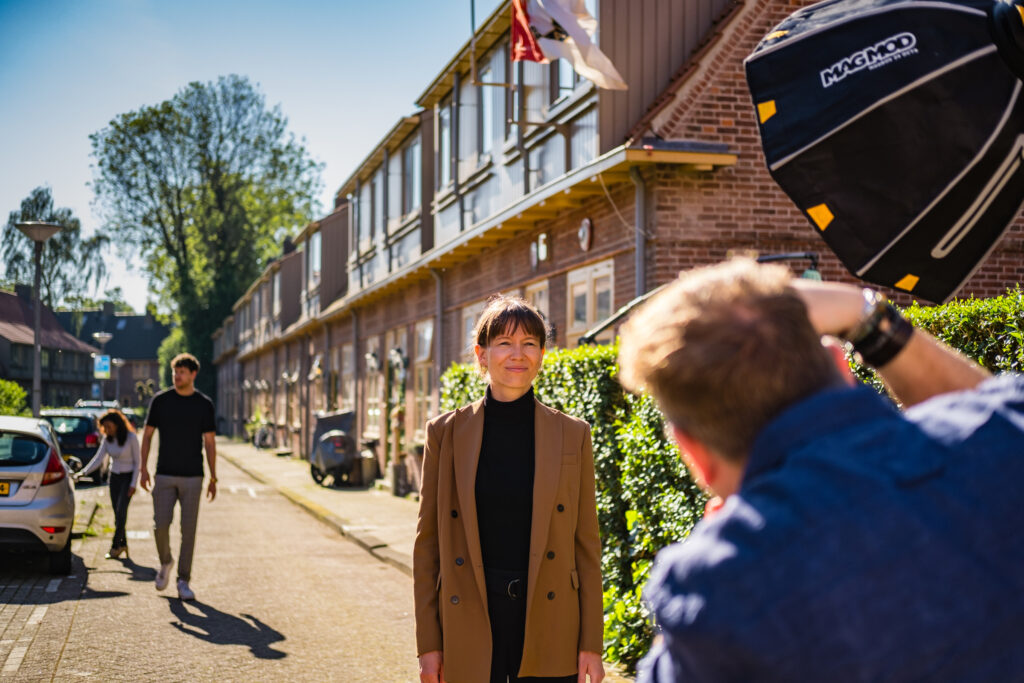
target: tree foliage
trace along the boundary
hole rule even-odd
[[[314,198],[321,187],[320,168],[288,128],[279,106],[267,108],[264,96],[244,77],[232,75],[207,83],[193,82],[164,102],[119,115],[91,138],[95,165],[93,186],[109,232],[118,234],[129,248],[139,250],[160,303],[177,313],[187,348],[209,369],[212,358],[211,334],[231,312],[231,307],[277,252],[282,239],[293,227],[309,222],[317,208]],[[200,388],[212,392],[213,372],[200,373]]]
[[[9,380],[0,379],[0,415],[26,416],[31,415],[26,399],[27,395],[26,391],[17,383]]]
[[[55,208],[50,187],[36,187],[22,202],[19,209],[10,213],[0,241],[0,258],[6,265],[4,276],[9,283],[34,283],[34,243],[15,227],[16,223],[27,221],[42,221],[60,225],[64,228],[45,242],[41,258],[41,287],[40,298],[50,308],[78,297],[86,297],[93,285],[97,290],[105,280],[107,274],[104,259],[104,251],[109,242],[108,236],[99,233],[88,238],[82,238],[80,221],[69,208]]]

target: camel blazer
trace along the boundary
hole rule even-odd
[[[535,402],[535,470],[527,594],[525,645],[519,676],[566,676],[577,672],[579,650],[602,652],[603,636],[600,561],[601,550],[596,512],[594,466],[589,424]],[[484,412],[482,400],[432,419],[427,425],[419,517],[413,559],[417,644],[418,654],[442,650],[445,679],[451,683],[478,683],[490,679],[491,637],[475,498],[475,481],[482,440]]]

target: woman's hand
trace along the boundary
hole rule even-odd
[[[421,683],[445,683],[443,668],[442,651],[430,651],[419,656],[420,679]]]
[[[590,683],[601,683],[605,676],[601,654],[587,651],[580,651],[578,657],[578,679],[577,683],[587,683],[587,678],[588,674]]]
[[[132,497],[136,491],[136,487],[132,486],[130,486],[128,490],[128,497]]]

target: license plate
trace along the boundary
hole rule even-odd
[[[9,496],[9,489],[10,485],[9,482],[0,482],[0,496]]]

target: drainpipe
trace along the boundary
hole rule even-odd
[[[465,232],[465,210],[463,194],[461,190],[459,174],[460,144],[461,127],[460,123],[461,95],[461,77],[457,71],[454,75],[452,102],[451,127],[451,142],[450,147],[452,158],[444,161],[452,166],[453,188],[457,198],[459,218],[459,233]]]
[[[443,368],[443,300],[442,277],[440,273],[437,269],[431,268],[430,272],[434,279],[436,284],[436,324],[434,332],[436,347],[437,369],[437,377],[439,378]]]
[[[642,296],[646,290],[646,263],[645,259],[646,233],[646,188],[645,183],[637,167],[633,165],[628,172],[635,187],[635,296]]]

